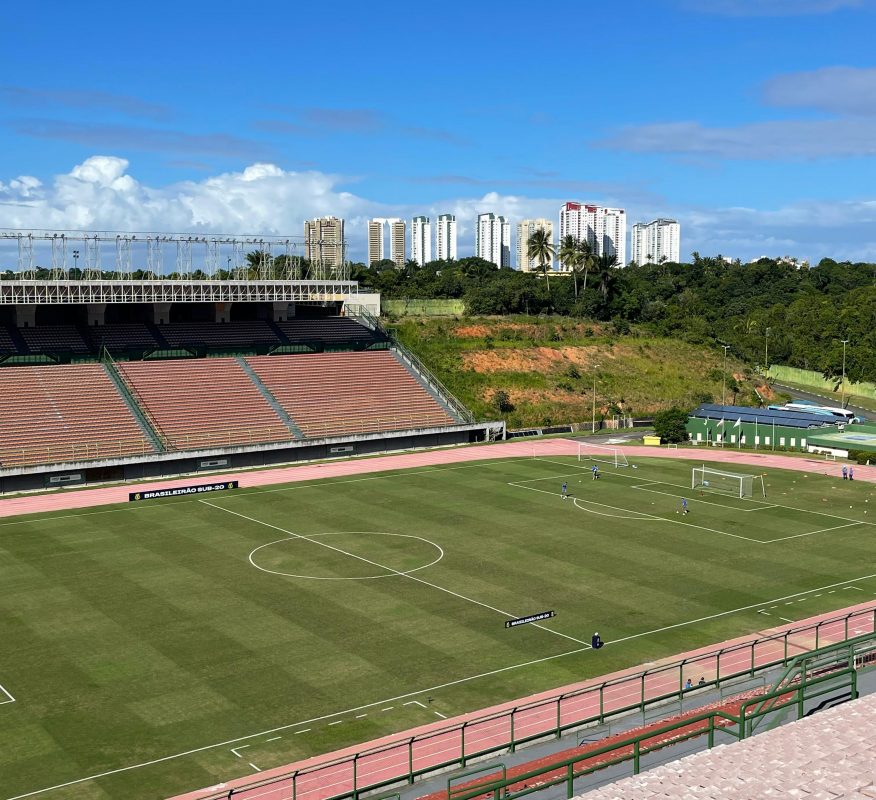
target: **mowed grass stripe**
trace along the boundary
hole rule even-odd
[[[43,756],[29,759],[27,746],[16,746],[0,767],[0,782],[8,796],[293,722],[570,650],[573,644],[531,626],[506,632],[501,615],[404,578],[338,583],[300,580],[261,573],[246,561],[252,549],[283,534],[221,514],[193,500],[59,519],[34,518],[0,528],[2,625],[12,663],[0,675],[19,702],[0,707],[0,716]],[[854,577],[876,552],[870,526],[844,529],[776,545],[760,545],[658,520],[621,520],[588,514],[555,496],[522,491],[508,482],[541,478],[548,491],[559,492],[557,473],[580,471],[573,459],[558,464],[522,459],[511,462],[396,473],[346,483],[333,480],[269,491],[235,492],[214,500],[250,516],[302,534],[368,530],[417,534],[445,548],[445,558],[422,574],[428,581],[508,611],[557,610],[550,626],[582,639],[597,629],[610,641]],[[753,609],[611,646],[440,690],[441,711],[455,713],[653,659],[772,624]],[[817,510],[739,511],[731,499],[725,508],[692,502],[691,520],[721,530],[757,521],[759,535],[780,536],[831,525],[824,513],[866,522],[870,486],[770,472],[769,499]],[[199,755],[108,778],[64,793],[69,797],[124,796],[134,799],[215,783],[239,773],[241,762],[228,752],[206,751]],[[631,491],[630,482],[603,465],[603,481],[568,479],[572,490],[610,505],[674,519],[679,498]],[[273,756],[286,761],[356,740],[347,721],[289,742]],[[863,593],[849,590],[796,601],[785,613],[793,619],[855,602]],[[635,481],[689,482],[691,465],[649,460],[638,465]],[[396,730],[390,718],[378,723],[368,718],[371,735]],[[334,560],[324,568],[347,570]]]

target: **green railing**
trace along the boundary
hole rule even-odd
[[[876,655],[876,606],[871,606],[682,660],[496,712],[417,735],[401,737],[393,742],[254,782],[233,790],[205,795],[204,800],[224,798],[252,800],[268,789],[281,791],[292,800],[303,800],[321,780],[338,789],[327,800],[357,800],[362,794],[386,789],[401,782],[413,784],[416,780],[440,770],[466,767],[470,762],[549,738],[559,739],[566,732],[635,712],[644,713],[647,708],[696,696],[697,692],[708,687],[722,687],[728,682],[751,678],[773,668],[789,666],[798,656],[806,656],[813,648],[795,641],[799,637],[818,646],[826,638],[833,640],[822,652],[832,652],[847,642],[864,649],[854,657],[865,659]],[[703,673],[711,677],[703,683],[685,689],[688,677],[695,682]],[[382,764],[380,775],[366,771],[371,761]],[[483,737],[484,729],[500,732]],[[760,695],[755,702],[762,702],[767,695]],[[870,650],[863,642],[875,642]],[[848,635],[862,630],[863,636]]]
[[[505,767],[501,764],[503,777],[495,780],[475,782],[467,791],[448,792],[448,800],[472,800],[492,795],[495,800],[512,800],[562,784],[566,784],[566,798],[576,795],[573,781],[609,767],[632,762],[632,774],[640,774],[642,757],[689,740],[707,736],[710,749],[714,744],[716,731],[724,731],[741,741],[756,719],[787,708],[796,708],[798,720],[803,717],[805,702],[847,688],[852,699],[857,697],[857,673],[854,667],[846,667],[831,674],[810,680],[792,688],[778,689],[760,697],[743,701],[738,716],[719,709],[709,710],[650,730],[646,732],[616,740],[609,744],[508,777]],[[749,711],[757,704],[766,699],[777,701],[769,709]],[[576,769],[576,764],[597,759],[596,763]],[[527,785],[534,780],[537,785]],[[734,725],[736,730],[727,730]]]

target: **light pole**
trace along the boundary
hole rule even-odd
[[[723,345],[724,356],[722,376],[722,406],[726,405],[725,404],[726,382],[726,366],[727,350],[731,347],[728,345]]]
[[[844,401],[845,379],[846,357],[846,347],[849,341],[850,340],[842,340],[843,347],[842,370],[841,395],[841,408],[844,408]]]
[[[765,349],[764,368],[767,372],[769,368],[768,353],[768,342],[771,329],[770,327],[766,327],[765,332]]]
[[[78,249],[74,249],[72,253],[74,261],[74,267],[76,270],[78,276],[78,265],[79,251]]]
[[[597,364],[594,365],[593,384],[592,409],[592,433],[595,433],[595,420],[596,398],[596,374],[595,370],[601,366]]]

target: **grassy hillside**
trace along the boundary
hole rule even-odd
[[[721,400],[723,351],[678,340],[637,333],[619,334],[609,325],[576,321],[565,318],[506,317],[447,319],[409,318],[391,325],[403,343],[415,351],[448,387],[480,417],[498,415],[494,400],[497,390],[506,392],[514,408],[502,414],[511,427],[585,421],[591,419],[595,374],[597,417],[626,411],[640,417],[676,405],[690,408],[704,401]],[[727,403],[756,404],[755,385],[762,394],[769,392],[742,362],[727,358]]]

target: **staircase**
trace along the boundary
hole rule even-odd
[[[134,396],[117,369],[108,352],[104,349],[103,353],[104,357],[102,363],[105,371],[116,387],[138,424],[145,437],[150,441],[155,451],[159,453],[166,452],[166,449],[159,434],[141,406],[137,402]]]
[[[279,403],[274,396],[264,384],[249,364],[244,357],[237,356],[235,359],[271,407],[297,440],[306,438],[304,434],[291,417]]]

